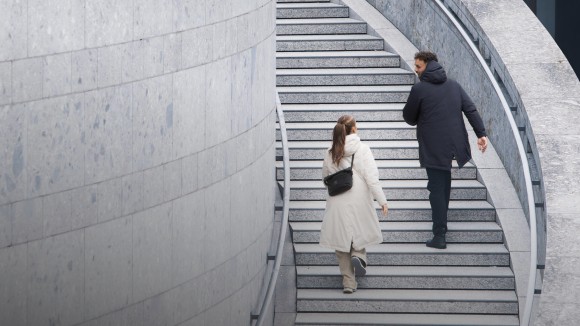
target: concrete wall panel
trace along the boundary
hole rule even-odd
[[[4,61],[27,57],[27,1],[15,0],[8,0],[0,2],[0,21],[4,22],[0,27],[0,42],[3,46],[3,50],[0,53],[0,61]]]
[[[88,320],[102,315],[107,312],[117,310],[133,302],[132,283],[132,239],[126,235],[131,234],[133,217],[129,216],[120,219],[116,219],[87,229],[85,235],[85,264],[86,268],[85,275],[85,315]]]
[[[73,0],[64,2],[59,0],[27,0],[27,22],[28,20],[27,33],[28,39],[27,43],[29,56],[39,56],[82,49],[84,46],[85,0]]]
[[[21,326],[27,325],[27,291],[28,281],[26,273],[27,269],[27,244],[24,244],[11,247],[0,249],[0,260],[3,264],[0,270],[0,277],[3,279],[9,279],[11,282],[0,282],[0,303],[3,308],[0,312],[0,320],[8,325]],[[6,212],[1,213],[6,214]]]
[[[27,260],[27,323],[33,325],[45,325],[56,324],[69,325],[81,322],[83,318],[85,257],[84,256],[84,231],[80,230],[28,243]]]
[[[132,40],[134,35],[134,18],[133,11],[134,1],[98,0],[86,1],[85,39],[85,46],[88,48],[102,47],[102,46],[126,42]]]

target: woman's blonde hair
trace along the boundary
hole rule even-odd
[[[333,163],[338,164],[344,155],[344,150],[345,146],[346,136],[347,135],[351,134],[356,124],[354,117],[350,115],[344,115],[339,118],[335,127],[333,131],[333,139],[332,146],[329,151],[331,155]]]

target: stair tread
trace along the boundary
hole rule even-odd
[[[383,189],[396,188],[411,188],[426,189],[428,180],[380,180],[381,186]],[[326,188],[321,180],[295,180],[291,181],[291,186],[293,189],[304,188],[314,189],[321,188]],[[474,189],[486,187],[476,180],[452,180],[451,184],[451,188],[474,188]]]
[[[389,52],[383,51],[294,51],[290,52],[277,52],[276,55],[277,58],[314,58],[349,57],[361,58],[366,57],[400,57],[397,55]]]
[[[507,254],[509,253],[503,244],[486,243],[476,244],[447,244],[447,249],[442,250],[426,247],[425,244],[413,243],[381,243],[383,244],[374,245],[367,248],[367,253],[383,253],[392,254],[399,253],[422,254],[437,254],[441,255],[458,254]],[[295,243],[294,248],[297,253],[306,253],[310,254],[323,253],[334,253],[334,250],[321,247],[317,244],[307,243]]]
[[[513,278],[514,274],[510,267],[498,267],[492,266],[488,267],[458,266],[371,266],[366,267],[367,271],[366,276],[397,276],[401,277],[410,276],[449,277],[470,277],[477,276],[509,278]],[[296,271],[298,276],[342,276],[336,266],[296,266]]]
[[[309,103],[307,104],[283,104],[282,107],[284,112],[294,112],[299,111],[310,112],[333,111],[350,111],[348,112],[357,111],[401,111],[402,116],[402,110],[405,104],[403,103],[352,103],[354,104],[347,103],[325,104]]]
[[[431,301],[429,302],[440,301],[446,302],[448,301],[497,302],[517,302],[517,297],[513,290],[459,290],[455,289],[451,290],[407,289],[360,289],[354,293],[349,295],[343,295],[335,289],[297,289],[297,300],[306,300],[304,299],[317,300],[350,301],[354,300],[377,301]]]
[[[371,149],[376,148],[418,148],[418,142],[415,140],[411,141],[411,140],[387,140],[383,141],[364,141]],[[293,149],[293,148],[310,149],[327,149],[331,147],[329,141],[288,141],[288,148]],[[276,148],[281,148],[281,142],[277,141],[276,144]]]
[[[278,69],[276,71],[277,76],[311,75],[382,75],[387,74],[394,75],[392,74],[405,75],[412,75],[413,73],[407,70],[399,68],[377,68],[373,67],[369,68],[339,68],[333,68],[297,69],[290,68]],[[286,110],[286,104],[282,107]]]
[[[378,168],[419,168],[424,169],[420,166],[420,162],[417,160],[396,160],[375,160],[376,164]],[[322,159],[318,160],[293,160],[289,162],[290,168],[297,168],[320,169],[322,168],[323,160]],[[470,161],[462,168],[476,168]],[[277,161],[275,166],[279,168],[283,167],[283,162]],[[452,165],[453,168],[457,168],[458,166],[457,162],[453,160]]]
[[[330,2],[330,0],[278,0],[275,2],[279,3],[296,2]]]
[[[357,129],[361,130],[370,129],[415,129],[416,127],[401,121],[379,122],[366,121],[364,122],[357,122]],[[336,126],[336,122],[286,122],[286,130],[293,129],[316,130],[332,130]]]
[[[419,231],[423,232],[432,231],[432,222],[421,222],[417,221],[409,222],[400,222],[382,221],[378,223],[382,231],[404,231],[408,232]],[[448,222],[448,232],[461,231],[502,231],[501,227],[497,223],[489,221],[491,222]],[[290,226],[294,232],[302,231],[303,232],[320,232],[322,222],[314,222],[290,222]]]
[[[470,209],[468,210],[483,209],[494,210],[494,207],[486,201],[482,200],[464,201],[458,200],[456,201],[450,201],[449,209]],[[420,201],[398,201],[392,200],[388,202],[389,210],[406,209],[423,209],[430,210],[431,208],[428,200]],[[324,210],[326,205],[326,201],[290,201],[289,205],[291,209],[320,209]],[[376,204],[376,205],[378,209],[378,204]]]
[[[347,7],[348,8],[347,6],[331,3],[307,3],[301,2],[303,3],[277,3],[276,7],[278,8],[276,9],[288,9],[309,8],[307,9],[316,8],[343,8]]]
[[[351,18],[297,18],[293,19],[283,18],[279,18],[275,20],[277,25],[297,25],[328,24],[366,24],[366,22]]]
[[[299,35],[280,35],[276,36],[276,41],[295,41],[299,42],[306,41],[322,41],[333,40],[340,41],[377,40],[383,40],[381,38],[367,34],[303,34]]]
[[[389,85],[387,86],[277,86],[278,93],[341,93],[345,92],[350,93],[357,93],[380,92],[410,92],[412,85]]]
[[[417,325],[432,326],[444,325],[447,326],[463,326],[467,325],[476,326],[519,326],[519,320],[517,316],[513,315],[488,315],[466,314],[417,314],[383,313],[379,314],[373,313],[298,313],[296,317],[296,324],[345,325],[362,325],[366,324],[373,325],[395,326],[408,325],[419,326]]]

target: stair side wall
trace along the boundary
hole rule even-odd
[[[273,225],[275,177],[275,0],[115,1],[8,0],[0,3],[0,111],[0,319],[3,325],[206,325],[247,325],[262,286]]]
[[[536,297],[535,325],[574,325],[580,318],[580,313],[576,308],[580,302],[577,289],[579,248],[575,234],[580,231],[574,218],[580,210],[577,204],[580,194],[577,186],[580,177],[577,150],[580,145],[580,131],[576,123],[580,106],[580,84],[568,62],[549,34],[523,2],[516,0],[496,2],[484,1],[449,0],[445,2],[458,17],[478,44],[481,54],[491,62],[491,69],[504,86],[510,106],[517,106],[516,123],[526,129],[524,146],[531,151],[532,167],[532,178],[540,181],[540,186],[535,187],[537,204],[545,204],[546,210],[537,209],[538,222],[539,264],[546,266],[541,296]],[[510,128],[503,110],[490,85],[469,49],[459,39],[447,18],[438,11],[432,1],[367,0],[420,49],[428,49],[438,53],[440,61],[447,70],[449,76],[459,81],[478,106],[495,147],[526,211],[526,196],[522,172]]]

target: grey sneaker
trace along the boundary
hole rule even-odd
[[[354,267],[355,273],[356,276],[360,277],[366,275],[366,265],[363,260],[358,257],[354,256],[352,256],[351,259],[351,261]]]
[[[351,294],[357,290],[355,289],[346,287],[343,289],[343,293],[347,294]]]

